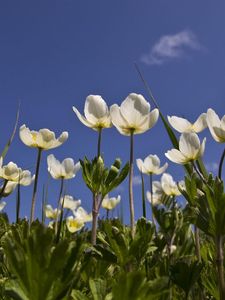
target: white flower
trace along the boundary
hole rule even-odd
[[[10,161],[7,165],[3,166],[2,165],[3,161],[1,157],[0,159],[0,178],[2,178],[8,181],[10,181],[18,183],[22,185],[30,185],[33,180],[34,180],[34,175],[32,178],[31,173],[31,172],[27,170],[23,170],[17,166],[18,165]]]
[[[106,195],[102,202],[102,207],[108,210],[112,210],[113,209],[120,203],[121,197],[119,194],[118,197],[111,197],[110,199],[108,195]]]
[[[0,188],[0,193],[1,197],[6,197],[12,193],[15,189],[18,184],[17,182],[8,181],[4,189],[5,190],[2,190],[4,185],[3,184]]]
[[[152,188],[152,198],[151,195],[150,191],[147,191],[146,194],[147,200],[151,203],[152,200],[153,203],[151,204],[155,205],[159,204],[160,203],[163,196],[165,194],[162,188],[161,182],[159,181],[153,181]]]
[[[81,204],[81,200],[75,200],[72,196],[68,195],[64,195],[66,196],[61,197],[61,206],[64,200],[64,203],[63,208],[72,210],[73,211],[77,209]]]
[[[6,205],[6,201],[5,203],[4,201],[0,203],[0,212],[3,210]]]
[[[143,133],[149,129],[154,126],[158,119],[159,113],[158,109],[154,109],[154,110],[150,112],[150,105],[141,94],[130,93],[126,99],[122,102],[120,108],[117,104],[111,105],[110,112],[113,124],[121,134],[126,135]]]
[[[186,119],[174,116],[168,116],[168,120],[171,126],[176,130],[181,133],[188,132],[193,132],[198,133],[205,129],[207,127],[206,114],[207,113],[202,113],[197,119],[194,123],[191,123],[187,120]]]
[[[77,116],[80,121],[86,126],[91,128],[95,130],[98,130],[104,128],[108,128],[112,126],[111,119],[109,112],[108,107],[106,103],[101,96],[97,95],[89,95],[86,99],[85,103],[84,112],[85,117],[81,115],[77,108],[73,106],[73,110]]]
[[[138,168],[139,169],[141,173],[148,174],[154,174],[158,175],[164,172],[168,166],[168,163],[165,163],[160,169],[160,160],[157,155],[149,155],[142,161],[141,159],[137,159],[136,161]]]
[[[218,116],[213,109],[209,108],[207,112],[207,123],[212,136],[217,142],[224,143],[225,141],[225,115],[223,116],[221,120],[220,120]]]
[[[54,179],[59,179],[63,178],[65,179],[69,179],[73,178],[81,167],[79,162],[75,164],[72,158],[67,158],[62,161],[62,163],[61,163],[55,158],[53,154],[52,154],[47,157],[48,170],[51,175]]]
[[[83,221],[82,223],[82,220],[78,218],[74,218],[73,216],[69,216],[66,220],[67,229],[72,233],[76,232],[80,230],[85,225]]]
[[[46,217],[51,219],[56,220],[57,216],[57,208],[55,209],[53,209],[51,205],[46,205],[45,208],[45,215]]]
[[[89,222],[93,221],[92,220],[92,213],[88,214],[82,207],[80,207],[75,211],[73,211],[73,213],[76,219],[78,219],[82,222],[84,223]]]
[[[203,155],[205,147],[206,138],[204,138],[202,144],[200,144],[200,141],[196,133],[183,133],[180,138],[179,143],[179,150],[175,149],[170,150],[165,153],[166,157],[172,161],[179,164],[185,164],[191,161],[193,161],[197,159]]]
[[[177,184],[173,179],[171,175],[167,173],[164,173],[161,178],[161,185],[163,190],[166,195],[171,196],[177,196],[181,195],[181,194],[178,188]]]
[[[30,130],[26,125],[22,125],[20,128],[20,133],[19,131],[20,138],[24,144],[30,147],[38,148],[44,150],[55,148],[61,145],[67,140],[68,136],[68,132],[63,132],[57,139],[54,132],[49,130],[50,129],[41,129],[38,131],[30,131]]]

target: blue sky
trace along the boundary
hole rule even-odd
[[[193,121],[211,106],[220,116],[224,115],[225,82],[225,1],[169,1],[119,0],[109,1],[101,0],[95,1],[61,0],[47,1],[9,0],[0,2],[0,100],[1,108],[0,145],[2,149],[12,129],[18,104],[21,100],[21,112],[19,125],[25,124],[31,129],[49,128],[59,134],[66,129],[69,133],[69,140],[61,147],[44,153],[41,168],[41,177],[36,215],[40,212],[41,189],[47,179],[46,162],[47,155],[52,153],[60,160],[70,156],[76,161],[86,155],[91,159],[96,153],[97,136],[95,132],[81,124],[72,111],[73,104],[83,113],[85,99],[90,94],[100,94],[109,105],[120,103],[131,92],[141,93],[149,100],[143,85],[134,67],[134,62],[137,62],[161,107],[162,112],[166,115],[178,115]],[[161,122],[159,120],[155,127],[143,135],[135,136],[135,158],[143,158],[150,154],[158,154],[163,164],[166,160],[164,154],[171,146]],[[124,164],[129,158],[129,138],[122,136],[113,128],[104,131],[102,148],[107,165],[110,165],[115,157],[121,157]],[[36,151],[22,144],[17,135],[5,160],[15,162],[23,168],[28,168],[33,171],[35,167]],[[203,159],[212,171],[216,171],[216,165],[223,149],[222,145],[216,143],[206,130],[200,134],[200,138],[207,137],[206,151]],[[68,193],[82,200],[82,204],[87,210],[91,210],[91,194],[82,182],[81,172],[76,178],[68,182]],[[32,188],[22,188],[23,201],[22,216],[29,214]],[[121,194],[126,220],[128,217],[128,198],[127,183],[123,183],[121,189],[111,195]],[[135,197],[136,217],[141,216],[141,193],[138,176],[134,187]],[[49,203],[55,204],[58,195],[59,183],[50,179]],[[170,163],[168,171],[177,180],[182,179],[183,168]],[[15,194],[7,199],[7,211],[13,220],[15,214]],[[139,172],[135,167],[135,176]]]

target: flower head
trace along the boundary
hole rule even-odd
[[[146,195],[147,199],[151,204],[151,201],[153,205],[156,205],[160,203],[163,196],[165,194],[162,188],[161,182],[159,181],[153,181],[152,188],[152,196],[149,190],[148,192],[147,190]]]
[[[3,186],[4,186],[3,184],[0,188],[0,194],[2,197],[6,197],[10,195],[15,189],[18,184],[17,183],[17,182],[8,181],[5,187],[4,188],[3,190]]]
[[[204,138],[202,144],[200,144],[200,141],[196,133],[183,133],[180,138],[179,143],[179,151],[178,149],[174,149],[170,150],[165,153],[166,157],[172,161],[179,164],[185,164],[189,162],[193,161],[197,159],[203,155],[205,147],[206,138]]]
[[[102,207],[108,210],[112,210],[113,209],[120,203],[121,197],[119,194],[118,197],[111,197],[110,199],[108,195],[106,195],[102,202]]]
[[[91,222],[92,220],[92,213],[88,214],[84,208],[82,207],[80,207],[75,211],[73,213],[75,217],[76,218],[85,223],[87,222]]]
[[[179,191],[177,183],[173,180],[173,178],[170,174],[166,173],[164,173],[161,178],[161,186],[164,193],[169,196],[177,196],[181,195],[180,191]]]
[[[126,99],[122,102],[120,108],[117,104],[111,105],[110,112],[113,124],[121,134],[126,135],[143,133],[149,129],[154,126],[158,119],[159,113],[158,109],[154,109],[154,110],[150,112],[150,105],[141,94],[130,93]]]
[[[75,164],[72,158],[67,158],[62,161],[62,163],[55,158],[53,154],[52,154],[47,157],[48,170],[51,175],[54,179],[62,179],[60,178],[66,179],[70,179],[74,177],[81,167],[79,162]]]
[[[77,108],[73,106],[73,110],[77,116],[80,121],[86,126],[91,128],[95,130],[98,130],[104,128],[108,128],[112,126],[111,119],[109,112],[108,107],[106,103],[101,96],[97,95],[89,95],[86,99],[85,103],[84,112],[85,117],[84,115],[83,117],[77,109]]]
[[[67,229],[72,233],[74,233],[78,231],[84,227],[85,223],[81,220],[78,218],[71,216],[69,216],[66,220]]]
[[[161,168],[160,165],[160,160],[157,155],[149,155],[142,161],[141,159],[137,159],[136,161],[138,168],[139,169],[141,173],[148,174],[154,174],[158,175],[164,172],[168,166],[168,163],[165,163]]]
[[[218,116],[213,109],[209,108],[207,112],[207,123],[212,136],[216,142],[223,143],[225,142],[225,115],[223,116],[221,120],[220,120]]]
[[[57,216],[57,208],[55,209],[53,209],[51,205],[46,205],[45,208],[45,216],[50,219],[56,220]]]
[[[60,198],[62,199],[60,200],[61,204],[64,202],[63,208],[73,210],[71,211],[75,211],[78,207],[79,206],[81,205],[81,200],[75,200],[72,196],[68,195],[66,195]]]
[[[193,132],[198,133],[205,129],[207,127],[206,114],[207,113],[202,113],[197,119],[194,123],[191,123],[187,120],[186,119],[175,116],[168,116],[168,120],[171,126],[176,130],[181,133],[188,132]]]
[[[38,148],[44,150],[55,148],[61,145],[67,140],[68,136],[68,132],[63,132],[57,139],[54,132],[49,130],[50,129],[41,129],[38,131],[30,131],[30,130],[26,125],[22,125],[20,128],[20,133],[19,131],[20,138],[24,144],[30,147]]]

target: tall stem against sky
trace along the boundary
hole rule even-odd
[[[57,235],[58,223],[59,214],[60,210],[60,202],[62,195],[63,192],[64,178],[61,178],[60,190],[59,195],[57,207],[57,213],[55,223],[55,235]],[[62,211],[61,213],[63,213]]]
[[[134,236],[135,231],[134,224],[134,208],[133,191],[133,157],[134,137],[133,131],[131,131],[130,136],[130,161],[129,178],[129,196],[130,212],[130,216],[131,232],[133,238]]]
[[[97,156],[98,158],[101,154],[101,144],[102,132],[102,128],[99,128],[98,131],[98,141],[97,152]]]
[[[145,196],[145,192],[144,181],[144,177],[142,172],[140,172],[141,174],[142,190],[142,203],[143,213],[143,217],[146,218],[146,211]]]
[[[150,173],[150,187],[151,201],[151,206],[152,220],[153,225],[155,226],[155,223],[153,209],[153,184],[152,173]]]
[[[225,148],[224,150],[221,157],[219,165],[218,176],[221,180],[222,177],[222,169],[223,163],[225,156]]]
[[[30,216],[30,226],[34,219],[34,216],[36,200],[37,187],[39,172],[41,158],[42,150],[41,148],[38,148],[38,153],[36,165],[35,177],[34,184],[32,199],[31,211]]]

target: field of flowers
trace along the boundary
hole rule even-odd
[[[213,142],[218,142],[218,147],[225,142],[225,115],[221,119],[213,109],[201,114],[193,124],[182,117],[172,116],[165,117],[151,94],[151,98],[156,108],[151,110],[150,105],[142,95],[131,93],[120,105],[114,104],[109,108],[101,96],[91,95],[86,98],[83,116],[74,106],[73,111],[84,125],[98,132],[98,139],[96,143],[96,156],[90,159],[86,157],[75,163],[72,158],[66,158],[61,162],[52,154],[47,156],[48,171],[51,177],[58,180],[60,191],[54,207],[47,203],[45,195],[39,200],[37,196],[40,164],[43,152],[60,146],[68,139],[68,133],[64,132],[57,138],[54,132],[47,129],[31,130],[24,124],[19,129],[19,135],[22,142],[37,152],[36,170],[33,176],[29,170],[23,170],[13,162],[4,165],[4,159],[10,146],[16,131],[16,127],[0,158],[0,175],[2,183],[0,189],[0,244],[0,299],[35,300],[57,300],[61,299],[82,300],[92,299],[97,300],[168,300],[192,299],[197,300],[212,299],[225,300],[224,263],[225,210],[225,197],[222,171],[225,154],[224,150],[221,157],[217,176],[208,173],[203,162],[206,138],[200,141],[198,132],[209,129]],[[170,174],[166,173],[168,164],[160,165],[160,160],[156,154],[150,154],[145,158],[134,159],[134,135],[143,133],[152,128],[160,117],[173,147],[165,153],[167,159],[185,169],[184,181],[175,182]],[[130,156],[128,162],[123,165],[118,157],[109,168],[105,164],[101,149],[102,131],[114,125],[119,133],[130,138]],[[64,189],[65,181],[74,177],[79,170],[87,187],[92,192],[92,211],[88,212],[81,206],[81,202],[66,194]],[[111,198],[108,194],[117,188],[128,175],[129,187],[129,207],[130,225],[124,224],[122,218],[110,218],[110,213],[121,201],[120,196]],[[133,192],[133,172],[135,162],[142,178],[142,192],[140,199],[143,215],[139,220],[135,220]],[[33,185],[33,190],[30,208],[30,215],[28,219],[20,219],[20,185]],[[17,194],[16,223],[11,223],[4,212],[5,198],[13,192]],[[42,216],[40,220],[36,219],[35,210],[37,200],[42,202]],[[146,219],[146,199],[151,204],[151,220]],[[99,211],[102,206],[106,211],[106,218],[99,218]],[[177,198],[181,194],[185,200],[185,205],[181,205]],[[146,188],[144,177],[148,178],[149,184]],[[155,180],[155,175],[161,175],[160,181]],[[90,226],[84,226],[88,221]],[[177,132],[181,135],[177,139]],[[145,193],[147,187],[149,191]]]

